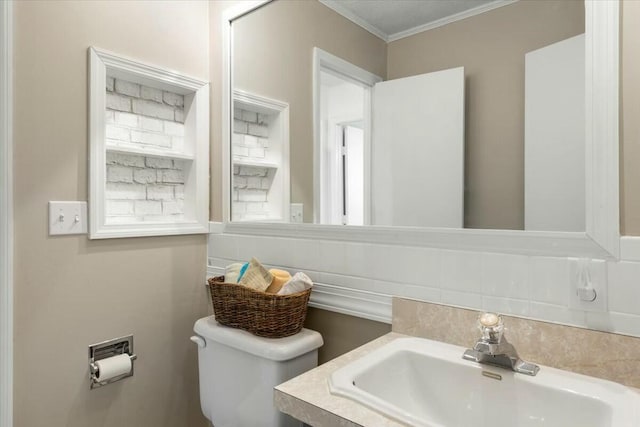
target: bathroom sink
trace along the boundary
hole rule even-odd
[[[640,427],[640,393],[616,383],[543,366],[536,376],[530,376],[461,359],[465,348],[431,340],[416,338],[399,338],[335,371],[329,379],[330,393],[351,399],[401,423],[417,426],[442,427],[467,427],[472,426],[505,427]]]

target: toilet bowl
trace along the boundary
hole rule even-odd
[[[317,366],[317,349],[324,344],[321,335],[317,332],[305,329],[293,336],[276,339],[257,337],[243,330],[223,326],[217,323],[214,316],[198,319],[194,326],[195,336],[190,338],[198,345],[198,358],[201,408],[205,417],[211,421],[215,427],[279,427],[300,426],[301,423],[278,411],[273,405],[273,387]]]

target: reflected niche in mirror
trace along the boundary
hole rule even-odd
[[[231,220],[331,224],[562,231],[585,231],[585,115],[584,2],[571,0],[511,1],[440,2],[436,8],[429,2],[303,1],[275,0],[233,21],[232,74],[234,106],[233,110]],[[364,23],[362,27],[338,13],[346,9]],[[398,14],[406,19],[388,19]]]

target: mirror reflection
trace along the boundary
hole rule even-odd
[[[233,110],[231,220],[331,224],[567,231],[584,231],[584,125],[584,2],[572,0],[498,2],[476,1],[351,1],[347,2],[275,0],[232,22]]]

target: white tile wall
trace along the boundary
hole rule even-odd
[[[222,267],[231,262],[247,260],[254,255],[266,264],[291,270],[308,272],[319,283],[354,290],[407,297],[427,301],[477,309],[492,310],[546,321],[640,336],[640,262],[608,262],[608,310],[603,313],[593,313],[569,308],[568,299],[570,284],[568,258],[499,254],[348,242],[222,234],[211,234],[209,240],[210,266]]]

